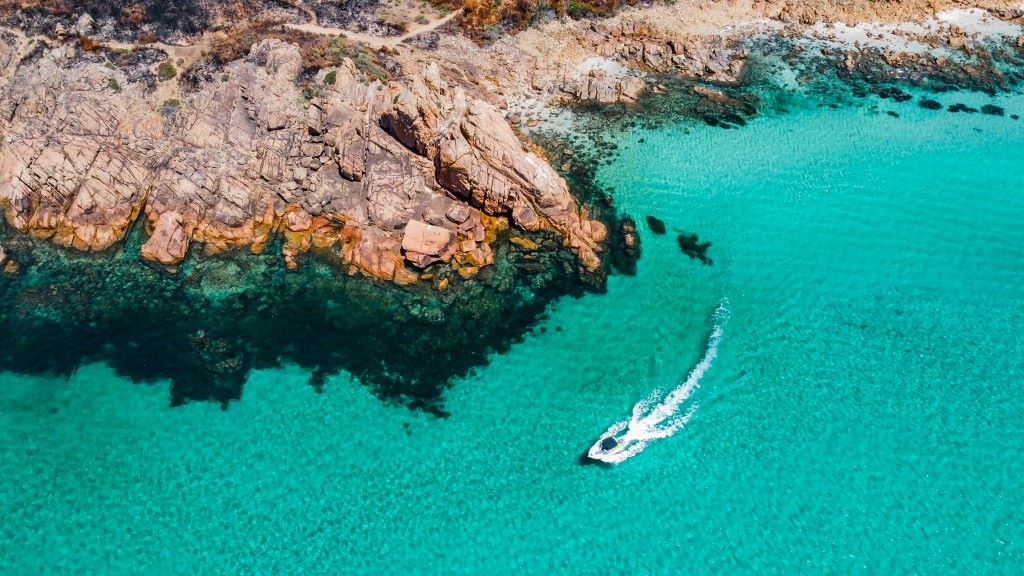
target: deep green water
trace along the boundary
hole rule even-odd
[[[767,114],[737,131],[686,124],[625,133],[620,154],[597,175],[626,213],[664,218],[670,234],[656,237],[641,223],[644,251],[636,277],[611,277],[607,294],[560,301],[533,334],[446,392],[447,420],[383,403],[346,375],[330,378],[317,395],[300,368],[255,371],[228,411],[204,402],[169,409],[166,384],[132,385],[101,365],[87,365],[68,379],[0,375],[0,574],[537,574],[830,573],[1017,574],[1024,565],[1024,178],[1024,121],[880,102],[881,108],[899,110],[900,119],[859,107],[836,110],[796,104],[784,115]],[[701,405],[685,429],[614,469],[578,466],[577,455],[653,388],[676,386],[701,356],[713,307],[728,296],[732,313],[717,359],[692,399]],[[706,267],[680,253],[673,228],[700,234],[716,264]],[[1024,112],[1024,97],[997,98],[1009,112]],[[979,105],[991,99],[958,94],[941,100]]]

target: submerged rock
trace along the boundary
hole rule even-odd
[[[700,242],[698,235],[694,234],[680,233],[677,238],[679,246],[683,253],[691,258],[700,260],[703,264],[708,265],[713,264],[713,260],[706,256],[706,251],[711,247],[711,242]]]
[[[655,235],[663,235],[667,232],[666,226],[664,221],[652,215],[647,215],[646,220],[649,228]]]
[[[930,110],[939,110],[943,108],[942,104],[937,101],[929,99],[923,99],[919,101],[919,107]]]
[[[956,103],[948,107],[948,111],[955,113],[961,112],[970,113],[977,113],[978,109],[968,106],[962,103]]]
[[[628,275],[635,275],[637,267],[637,263],[641,255],[641,245],[635,222],[630,216],[624,216],[618,222],[612,251],[613,264],[616,270]]]
[[[9,257],[6,251],[2,245],[0,245],[0,271],[6,274],[16,274],[20,268],[17,261]]]
[[[899,88],[889,86],[891,87],[881,87],[872,89],[881,99],[892,99],[897,102],[905,102],[913,98],[912,96]]]
[[[986,115],[1001,116],[1005,115],[1004,109],[996,105],[992,104],[986,104],[981,107],[981,113]]]
[[[904,52],[874,47],[838,51],[830,57],[841,79],[854,83],[865,83],[876,86],[871,91],[884,98],[891,98],[900,102],[908,100],[912,97],[899,89],[887,85],[891,83],[908,83],[932,90],[941,91],[953,86],[993,94],[1009,87],[1008,77],[1002,73],[987,49],[969,47],[965,49],[965,58],[955,60],[937,52]]]
[[[737,126],[745,126],[747,121],[737,114],[725,112],[720,117],[720,121],[726,123],[731,124]]]

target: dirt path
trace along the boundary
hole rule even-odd
[[[285,1],[284,3],[300,10],[306,14],[309,20],[306,24],[285,24],[290,29],[313,34],[329,36],[340,36],[374,49],[392,48],[415,36],[435,30],[455,19],[461,14],[461,10],[455,10],[445,15],[434,18],[422,24],[414,24],[404,34],[397,36],[381,36],[365,33],[355,32],[342,28],[319,26],[316,12],[300,0],[296,2]],[[146,44],[112,41],[97,41],[97,45],[114,50],[159,49],[167,53],[172,61],[180,68],[184,69],[201,58],[204,52],[209,46],[209,34],[204,34],[198,43],[187,45],[176,45],[159,42]],[[15,28],[1,27],[17,36],[25,47],[25,41],[32,39],[49,42],[49,39],[43,36],[28,37],[20,30]]]
[[[114,41],[99,41],[96,45],[115,50],[157,49],[167,53],[169,57],[179,68],[184,69],[201,58],[209,43],[208,38],[205,34],[198,43],[189,45],[174,45],[158,42],[146,44],[129,43]]]
[[[450,22],[462,14],[461,10],[456,10],[442,16],[435,17],[421,24],[413,24],[403,35],[383,37],[371,34],[355,32],[341,28],[319,26],[315,11],[299,0],[283,2],[308,14],[309,22],[302,24],[286,24],[287,27],[298,31],[327,36],[339,36],[364,45],[372,49],[393,48],[418,35],[433,31]],[[159,42],[146,44],[112,41],[96,41],[97,46],[113,50],[157,49],[165,52],[180,71],[186,69],[201,58],[210,45],[210,35],[205,33],[197,43],[188,45],[176,45]],[[17,63],[29,46],[29,39],[49,43],[50,39],[43,36],[28,37],[22,31],[15,28],[1,27],[15,35],[21,42],[20,50],[12,61]],[[176,93],[177,80],[160,84],[159,97],[172,96]]]
[[[355,32],[341,28],[325,27],[314,23],[298,24],[287,24],[286,26],[292,29],[304,32],[321,35],[340,36],[375,49],[386,48],[392,48],[411,38],[421,34],[435,30],[453,20],[461,14],[461,10],[454,10],[448,14],[422,24],[415,24],[402,35],[385,37],[364,33]]]
[[[308,23],[314,25],[314,26],[319,24],[318,17],[316,11],[309,7],[305,5],[304,0],[297,0],[297,2],[288,4],[305,13],[308,19]]]

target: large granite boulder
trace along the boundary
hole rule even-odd
[[[166,265],[174,265],[180,263],[185,257],[189,244],[189,234],[186,230],[184,221],[181,215],[175,212],[164,212],[158,218],[151,235],[141,248],[141,254],[143,258]]]
[[[417,220],[410,220],[405,227],[402,243],[402,248],[407,259],[417,267],[422,268],[441,259],[454,245],[454,234],[444,227],[431,225]]]

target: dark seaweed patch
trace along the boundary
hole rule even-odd
[[[490,353],[502,353],[529,331],[552,300],[592,289],[577,275],[578,263],[553,235],[533,235],[543,249],[529,252],[501,239],[496,243],[496,263],[466,282],[449,270],[437,269],[434,273],[451,277],[451,286],[440,292],[427,285],[405,288],[349,276],[309,255],[298,272],[286,272],[272,248],[264,256],[243,254],[188,260],[179,275],[171,275],[137,261],[138,230],[123,253],[95,257],[67,253],[45,244],[37,246],[19,234],[2,241],[9,254],[25,266],[21,276],[0,275],[0,369],[23,373],[68,375],[85,362],[106,362],[120,374],[138,382],[170,381],[170,400],[173,406],[194,400],[209,400],[225,404],[240,397],[249,371],[292,363],[312,371],[311,384],[321,388],[327,376],[344,370],[354,375],[382,398],[444,416],[442,396],[450,382],[485,364]]]
[[[939,110],[943,108],[942,104],[937,101],[930,99],[921,99],[919,102],[919,107],[930,110]]]

